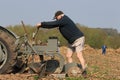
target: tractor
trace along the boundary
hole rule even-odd
[[[30,73],[34,73],[39,75],[39,77],[41,77],[45,76],[49,74],[60,74],[64,73],[68,75],[69,76],[71,76],[71,74],[75,76],[76,75],[80,72],[78,68],[78,67],[80,68],[81,66],[75,63],[67,64],[66,65],[64,61],[64,57],[61,54],[59,48],[59,42],[57,37],[49,37],[47,41],[46,45],[38,44],[31,44],[28,39],[28,34],[26,34],[26,28],[25,27],[23,22],[22,22],[25,32],[25,34],[22,36],[18,36],[11,31],[1,26],[0,27],[0,74],[18,73],[23,73],[27,71]],[[40,60],[37,62],[34,61],[34,56],[36,55],[38,56]],[[38,32],[38,29],[37,29],[33,36],[33,40]],[[31,60],[28,59],[32,58],[31,59]],[[78,69],[75,69],[76,68]]]

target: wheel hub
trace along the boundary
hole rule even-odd
[[[7,59],[6,56],[7,58],[6,49],[6,48],[2,42],[0,40],[0,68],[4,65]]]

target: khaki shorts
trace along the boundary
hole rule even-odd
[[[81,52],[82,51],[84,47],[85,37],[83,37],[85,36],[81,37],[76,40],[75,40],[73,44],[69,44],[68,47],[70,49],[74,52]]]

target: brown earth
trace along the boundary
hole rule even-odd
[[[107,51],[106,55],[102,55],[101,50],[102,49],[94,49],[90,47],[87,45],[86,45],[84,50],[83,53],[85,59],[88,67],[87,66],[88,77],[85,79],[81,78],[77,79],[67,79],[70,80],[80,80],[78,79],[85,80],[120,80],[120,59],[119,61],[120,57],[120,48],[118,49],[107,49]],[[47,76],[46,78],[38,79],[37,74],[31,74],[27,73],[21,74],[16,73],[18,74],[5,74],[0,75],[0,80],[66,80],[64,79],[59,79],[52,76]],[[66,47],[61,47],[60,49],[61,53],[64,57],[66,59],[65,55],[66,51]],[[74,62],[78,62],[79,64],[78,58],[77,60],[75,53],[73,56]]]

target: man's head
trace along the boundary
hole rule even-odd
[[[61,19],[64,14],[62,11],[57,11],[54,16],[54,19],[58,19],[57,20]]]

